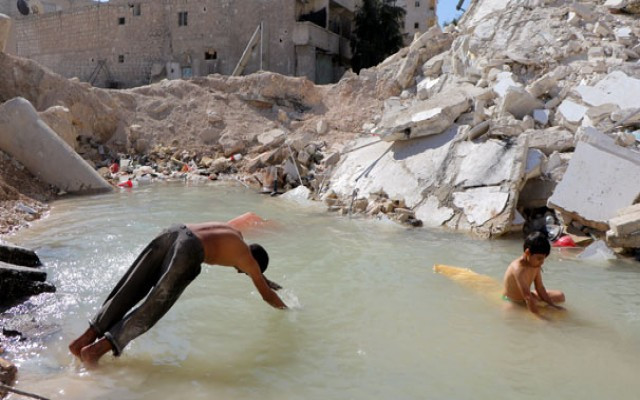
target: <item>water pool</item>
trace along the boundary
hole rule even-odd
[[[512,240],[479,241],[461,234],[402,227],[390,222],[348,218],[326,213],[323,207],[302,205],[252,193],[245,188],[226,184],[191,185],[165,184],[105,195],[69,199],[55,202],[50,216],[10,239],[37,250],[58,293],[40,296],[31,302],[43,321],[54,326],[53,332],[32,344],[14,343],[7,350],[20,369],[17,387],[53,399],[416,399],[563,399],[592,398],[638,399],[640,388],[640,266],[624,261],[592,263],[577,261],[554,251],[545,264],[546,287],[564,290],[568,297],[566,318],[550,323],[535,320],[523,312],[508,312],[472,292],[432,272],[434,262],[468,266],[481,273],[500,278],[509,261],[521,254],[521,242]],[[142,248],[161,230],[172,223],[229,219],[250,210],[279,224],[246,235],[249,241],[259,241],[269,250],[272,262],[266,276],[285,287],[283,299],[296,308],[279,312],[263,302],[247,278],[226,267],[206,267],[167,315],[151,331],[132,342],[120,359],[106,355],[97,370],[86,370],[67,350],[68,343],[87,328],[86,322]]]

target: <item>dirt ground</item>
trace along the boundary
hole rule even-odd
[[[35,177],[20,164],[4,153],[0,151],[0,235],[6,235],[28,225],[32,221],[44,216],[49,209],[48,202],[55,198],[56,194],[52,188]]]

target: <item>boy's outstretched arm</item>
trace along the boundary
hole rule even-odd
[[[550,306],[560,310],[564,309],[564,308],[554,303],[547,292],[542,280],[541,276],[541,272],[539,271],[535,278],[534,283],[535,288],[537,293],[541,300],[545,302]]]
[[[522,273],[515,273],[515,279],[522,296],[530,312],[539,317],[544,319],[540,314],[537,306],[535,297],[531,292],[529,287],[525,281],[524,277]]]
[[[248,275],[252,280],[253,283],[265,302],[266,302],[275,308],[282,309],[286,309],[287,306],[270,286],[268,282],[261,272],[259,266],[255,260],[247,250],[246,254],[237,261],[236,268]]]

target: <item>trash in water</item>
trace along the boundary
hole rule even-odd
[[[585,249],[578,257],[579,259],[588,260],[612,260],[616,259],[615,253],[607,246],[605,242],[601,240],[597,240],[587,247]]]

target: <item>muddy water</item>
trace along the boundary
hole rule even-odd
[[[38,251],[59,293],[39,297],[30,306],[39,310],[42,323],[50,325],[49,333],[34,344],[14,343],[8,350],[21,369],[17,387],[54,399],[426,399],[603,399],[637,399],[640,390],[640,266],[625,262],[580,262],[554,251],[545,265],[546,287],[564,289],[568,298],[566,317],[552,323],[537,321],[523,312],[503,310],[500,306],[432,272],[434,262],[468,266],[499,279],[509,261],[519,255],[519,241],[477,241],[461,235],[423,229],[411,230],[387,222],[352,219],[327,214],[321,209],[252,194],[242,187],[218,185],[198,186],[166,185],[140,188],[111,195],[64,200],[55,204],[49,217],[13,239]],[[104,357],[98,370],[86,370],[67,352],[67,343],[86,328],[86,322],[140,250],[163,228],[175,222],[226,220],[246,211],[254,211],[280,224],[247,234],[248,240],[261,242],[270,252],[272,263],[266,276],[285,287],[283,297],[294,309],[283,312],[264,304],[247,278],[223,267],[207,267],[166,316],[153,329],[130,344],[122,358]]]

